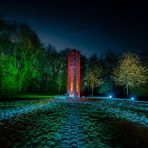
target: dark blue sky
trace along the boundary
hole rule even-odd
[[[79,50],[86,55],[95,53],[100,54],[104,51],[108,49],[112,49],[114,51],[120,52],[128,50],[139,51],[146,51],[148,48],[148,12],[146,3],[142,2],[137,3],[133,2],[124,3],[114,2],[114,3],[109,0],[99,1],[99,0],[87,2],[81,1],[76,1],[71,0],[67,1],[48,1],[43,0],[39,2],[32,0],[6,0],[0,3],[0,14],[3,19],[10,20],[14,20],[27,23],[31,28],[37,32],[41,40],[46,44],[50,43],[53,45],[59,50],[67,48],[75,48]]]

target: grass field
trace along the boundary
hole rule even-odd
[[[17,96],[17,98],[31,99],[53,99],[57,96],[53,95],[39,95],[31,94],[27,95],[29,94],[24,95],[26,94]]]

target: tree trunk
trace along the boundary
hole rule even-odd
[[[61,89],[61,85],[59,83],[58,86],[59,84],[58,89],[58,93],[60,94]]]
[[[92,87],[92,95],[93,97],[94,88],[93,84]]]
[[[128,98],[129,90],[128,85],[126,85],[126,94]]]

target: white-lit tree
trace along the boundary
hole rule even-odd
[[[93,55],[89,60],[88,66],[86,72],[84,79],[86,85],[90,87],[91,89],[91,95],[93,95],[94,89],[94,88],[99,86],[102,82],[101,76],[102,74],[102,68],[100,64],[96,55]]]
[[[141,86],[145,84],[147,80],[147,76],[146,75],[147,69],[141,64],[140,59],[137,55],[133,53],[128,52],[124,54],[123,55],[119,60],[117,66],[114,70],[113,73],[113,77],[116,84],[119,85],[124,86],[126,89],[126,94],[128,97],[129,93],[129,89],[135,88],[136,87]]]

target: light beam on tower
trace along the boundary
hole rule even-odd
[[[75,98],[79,98],[80,96],[80,52],[76,50],[70,50],[68,54],[68,79],[67,90],[70,97]]]

